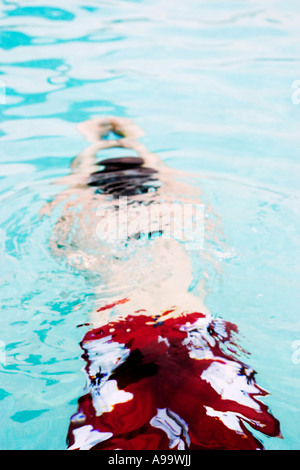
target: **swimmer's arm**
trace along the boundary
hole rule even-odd
[[[82,152],[73,162],[72,167],[75,171],[89,167],[95,163],[96,153],[102,149],[113,148],[127,148],[135,151],[139,157],[143,158],[146,165],[149,165],[160,170],[166,166],[156,154],[149,152],[143,144],[137,140],[144,135],[144,131],[130,119],[117,117],[108,117],[104,118],[92,119],[84,122],[78,125],[78,129],[92,145]],[[106,137],[111,133],[121,138],[114,140],[102,140]]]
[[[125,148],[133,150],[138,154],[136,155],[144,160],[144,164],[160,171],[167,167],[163,162],[159,156],[151,152],[140,142],[134,139],[128,137],[118,140],[118,147]]]
[[[121,140],[125,139],[121,139],[119,140],[101,140],[92,144],[75,157],[71,163],[71,174],[63,177],[56,180],[53,184],[58,185],[68,185],[69,187],[60,193],[51,201],[45,204],[40,211],[40,215],[50,215],[51,213],[59,204],[64,203],[72,196],[78,197],[80,191],[89,189],[88,182],[91,173],[100,169],[96,164],[97,152],[105,149],[117,147],[122,147]]]
[[[102,140],[92,144],[81,152],[78,156],[75,157],[71,164],[72,173],[80,173],[82,176],[87,175],[99,169],[96,165],[97,153],[102,150],[113,148],[124,148],[134,150],[139,157],[143,158],[145,164],[161,170],[165,166],[160,158],[156,154],[149,152],[143,144],[131,138],[126,137],[116,140],[110,140],[104,141]]]
[[[50,216],[54,209],[60,205],[63,207],[68,206],[68,201],[74,201],[71,203],[74,204],[78,204],[78,201],[80,197],[80,190],[81,189],[72,187],[64,190],[58,194],[56,195],[54,199],[45,203],[40,210],[40,217],[46,216]],[[57,184],[57,182],[54,183]]]
[[[85,121],[81,123],[77,126],[78,130],[84,135],[87,141],[93,143],[98,142],[109,135],[112,131],[116,136],[123,138],[130,138],[137,139],[144,136],[144,131],[136,124],[132,120],[128,118],[114,117],[102,117],[100,118],[92,119]]]
[[[117,140],[110,140],[106,141],[102,140],[92,144],[81,152],[80,154],[75,157],[71,163],[71,169],[73,173],[80,173],[83,175],[88,175],[92,172],[99,168],[95,167],[96,162],[97,152],[102,150],[111,148],[120,147]]]

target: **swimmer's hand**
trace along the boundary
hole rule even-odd
[[[127,138],[138,139],[144,135],[144,131],[138,126],[129,118],[115,117],[104,117],[102,118],[91,119],[81,123],[77,126],[78,130],[82,133],[89,142],[97,142],[112,133],[123,138]]]

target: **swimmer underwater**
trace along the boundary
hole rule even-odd
[[[95,290],[102,302],[91,313],[88,331],[81,342],[87,379],[86,393],[79,399],[77,413],[71,417],[67,440],[69,450],[209,450],[263,450],[262,442],[251,433],[250,428],[272,437],[280,437],[280,425],[260,399],[268,394],[255,382],[255,371],[236,356],[233,336],[238,332],[236,326],[211,314],[205,305],[203,282],[199,282],[196,295],[188,290],[193,278],[192,263],[184,242],[173,236],[178,206],[195,204],[200,194],[197,189],[184,182],[184,174],[165,165],[158,156],[148,151],[138,139],[143,136],[143,132],[131,119],[115,117],[88,120],[77,127],[90,144],[71,163],[71,174],[57,182],[69,186],[43,208],[42,215],[52,216],[58,208],[60,212],[50,243],[54,256],[65,258],[71,266],[99,275],[99,287]],[[106,158],[105,151],[113,148],[128,149],[128,153],[135,152],[135,156]],[[105,158],[98,162],[97,155],[101,150]],[[214,227],[207,225],[204,231],[213,231]],[[150,212],[153,206],[162,210]]]

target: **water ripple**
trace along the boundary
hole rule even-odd
[[[99,115],[131,116],[146,132],[143,142],[172,166],[193,172],[197,183],[203,190],[205,200],[222,216],[225,238],[231,248],[223,254],[211,240],[208,248],[220,262],[221,273],[211,271],[208,285],[210,308],[237,324],[252,354],[251,364],[258,368],[262,384],[273,393],[269,401],[274,411],[281,413],[287,439],[275,445],[281,448],[298,448],[299,425],[288,417],[297,409],[296,368],[291,359],[291,344],[300,338],[296,327],[298,318],[299,240],[299,106],[292,102],[293,85],[299,78],[299,9],[294,1],[279,2],[272,0],[262,6],[260,2],[218,2],[189,0],[175,6],[171,0],[137,1],[112,0],[68,1],[27,0],[22,2],[2,2],[0,34],[1,63],[0,94],[1,144],[0,167],[0,252],[1,256],[0,283],[1,306],[0,323],[0,346],[5,345],[5,359],[0,348],[0,403],[2,422],[0,433],[1,448],[65,448],[65,433],[84,385],[80,370],[83,365],[79,346],[94,302],[100,306],[120,285],[97,286],[97,280],[53,258],[48,243],[56,219],[40,219],[39,212],[44,203],[54,197],[60,189],[51,183],[68,172],[70,160],[87,145],[76,129],[77,123]],[[266,448],[272,448],[272,441],[265,440]],[[202,272],[203,266],[195,262],[196,269]]]

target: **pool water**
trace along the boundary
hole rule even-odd
[[[208,306],[213,313],[238,325],[241,345],[249,352],[248,362],[257,372],[257,382],[271,393],[264,401],[279,420],[284,439],[269,438],[256,433],[267,449],[300,449],[300,417],[299,388],[300,383],[299,268],[299,148],[300,86],[299,31],[300,7],[294,0],[260,2],[253,0],[189,0],[175,3],[170,0],[77,0],[1,1],[0,40],[1,55],[0,94],[1,127],[0,196],[1,305],[0,322],[0,449],[65,449],[69,423],[85,384],[82,354],[79,344],[86,330],[85,326],[94,301],[94,280],[53,257],[47,245],[54,220],[39,217],[39,210],[61,189],[51,183],[68,172],[71,159],[87,145],[76,129],[76,123],[106,114],[133,118],[147,132],[142,141],[172,167],[193,172],[203,193],[204,203],[209,203],[220,216],[227,247],[225,252],[212,244],[208,246],[220,264],[220,271],[211,270],[208,286]],[[195,277],[201,272],[195,259]]]

